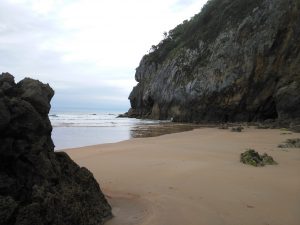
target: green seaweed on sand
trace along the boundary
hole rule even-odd
[[[287,139],[283,144],[279,144],[278,147],[281,148],[300,148],[300,138],[296,138],[292,139]]]
[[[241,153],[240,157],[240,161],[245,164],[251,165],[257,167],[261,167],[267,165],[274,165],[278,164],[272,157],[265,153],[262,155],[261,155],[253,149],[246,149],[248,150],[243,153]]]

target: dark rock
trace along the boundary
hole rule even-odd
[[[264,120],[266,121],[256,123],[255,126],[258,129],[271,129],[282,128],[287,127],[289,122],[287,121],[270,120]]]
[[[294,132],[300,133],[300,125],[295,125],[291,127],[291,130]]]
[[[18,204],[14,201],[14,199],[9,196],[0,196],[0,218],[1,224],[9,224],[9,221],[10,219],[13,215],[16,209]]]
[[[54,94],[54,92],[50,87],[48,84],[44,84],[36,80],[31,79],[29,78],[25,78],[17,84],[20,94],[21,99],[22,99],[29,102],[33,106],[34,106],[39,113],[48,115],[50,108],[50,101]]]
[[[116,117],[118,118],[128,118],[128,112],[122,114],[120,114]]]
[[[0,129],[0,225],[40,225],[44,224],[59,225],[72,225],[76,224],[95,225],[103,224],[106,219],[111,217],[111,209],[92,174],[85,168],[81,168],[71,160],[67,154],[62,152],[54,152],[54,146],[51,137],[52,128],[48,116],[50,108],[50,101],[54,93],[50,86],[33,79],[27,78],[15,84],[13,76],[7,73],[0,76]]]
[[[273,158],[265,153],[262,155],[259,154],[259,153],[252,149],[248,149],[248,150],[240,155],[240,161],[245,164],[252,165],[252,166],[259,167],[267,165],[276,165],[277,163]]]
[[[177,122],[226,122],[278,120],[278,126],[287,125],[292,121],[300,117],[300,1],[270,0],[210,0],[203,8],[201,13],[194,16],[190,21],[186,21],[170,31],[167,37],[163,40],[148,54],[143,57],[136,71],[135,77],[138,82],[129,96],[131,107],[129,115],[137,118],[172,119]]]
[[[300,121],[296,121],[291,123],[290,124],[289,129],[294,132],[299,133],[300,133]]]
[[[0,132],[5,129],[8,124],[9,124],[11,117],[10,113],[3,100],[0,100]]]
[[[2,93],[5,92],[7,92],[15,85],[14,78],[11,74],[7,73],[2,73],[0,80],[0,89]]]

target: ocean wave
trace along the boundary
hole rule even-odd
[[[131,118],[115,118],[119,114],[111,113],[97,113],[99,114],[93,113],[54,113],[49,115],[49,118],[53,127],[129,127],[139,125],[156,124],[160,122],[156,120],[146,120]]]

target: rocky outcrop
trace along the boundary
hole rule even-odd
[[[58,225],[100,225],[111,216],[111,209],[92,174],[85,168],[81,168],[70,159],[66,153],[60,152],[54,152],[54,147],[51,137],[52,128],[48,116],[50,101],[55,92],[50,87],[36,80],[27,78],[16,84],[12,75],[5,73],[0,76],[0,191],[0,225],[41,225],[45,224]]]
[[[138,83],[129,96],[131,107],[128,113],[129,117],[161,119],[172,119],[176,121],[194,122],[209,121],[219,122],[252,121],[263,121],[269,119],[277,119],[283,121],[295,121],[300,118],[300,2],[295,0],[212,0],[205,5],[200,14],[196,15],[189,21],[185,21],[169,32],[165,39],[156,46],[152,47],[151,52],[143,57],[136,71],[135,78]]]

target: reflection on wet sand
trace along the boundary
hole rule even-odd
[[[193,130],[193,129],[203,127],[203,125],[192,124],[184,123],[160,122],[162,123],[156,124],[146,124],[135,126],[131,128],[130,133],[131,138],[135,138],[152,137],[158,136],[166,134],[176,133]]]

